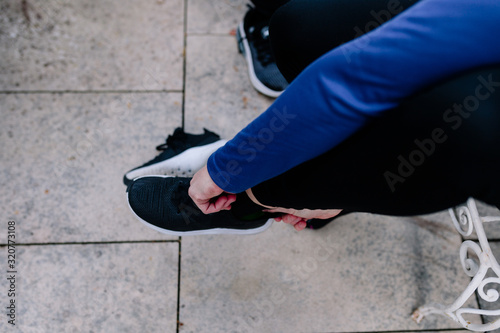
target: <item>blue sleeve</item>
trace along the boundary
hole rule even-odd
[[[227,192],[238,193],[288,170],[331,149],[358,130],[371,119],[398,105],[402,99],[433,83],[465,70],[483,65],[500,63],[500,38],[498,32],[500,17],[500,2],[496,0],[422,0],[390,21],[370,32],[329,52],[314,62],[301,73],[278,99],[268,109],[210,157],[208,163],[208,171],[215,183]]]

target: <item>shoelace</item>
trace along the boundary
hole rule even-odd
[[[191,207],[185,202],[188,195],[189,184],[184,181],[180,181],[172,194],[172,202],[175,207],[177,207],[177,215],[182,213],[188,216],[188,217],[194,213],[195,213],[195,209]]]
[[[166,152],[170,148],[176,153],[180,151],[185,148],[187,136],[182,129],[176,129],[173,135],[168,136],[165,143],[161,144],[156,147],[157,150],[162,152],[150,161],[146,163],[147,165],[156,163],[163,160]]]
[[[176,130],[173,135],[169,135],[166,140],[166,142],[162,144],[157,146],[156,149],[160,151],[164,151],[168,149],[168,148],[172,148],[175,151],[182,147],[185,143],[187,135],[182,131],[180,130]]]
[[[181,214],[180,207],[182,195],[181,192],[184,184],[182,181],[177,184],[178,185],[173,192],[171,197],[172,203],[177,209],[177,214]]]

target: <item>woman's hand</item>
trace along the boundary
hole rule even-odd
[[[307,225],[307,220],[314,219],[329,219],[334,217],[339,214],[343,210],[339,209],[322,210],[316,209],[317,210],[304,209],[300,210],[283,208],[277,207],[267,206],[259,202],[259,201],[255,196],[252,191],[252,189],[248,189],[246,192],[250,199],[255,203],[266,208],[262,211],[273,213],[283,213],[283,215],[279,217],[273,219],[278,222],[283,221],[284,223],[291,224],[298,231],[304,230]]]
[[[339,214],[342,210],[338,209],[326,210],[312,210],[306,209],[300,210],[281,208],[271,208],[264,211],[275,213],[275,212],[280,212],[285,214],[280,217],[275,218],[275,221],[279,222],[282,221],[293,226],[298,231],[304,230],[307,224],[307,220],[312,219],[329,219],[334,217]]]
[[[189,195],[201,211],[205,214],[214,213],[223,210],[231,210],[231,205],[236,199],[236,195],[225,192],[213,182],[209,174],[206,166],[205,166],[195,174],[191,180],[188,192]]]

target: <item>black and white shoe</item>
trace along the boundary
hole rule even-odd
[[[255,89],[264,95],[275,98],[279,96],[287,87],[288,83],[279,70],[277,66],[272,51],[269,36],[269,17],[261,13],[254,8],[250,7],[243,20],[239,25],[236,34],[239,50],[244,56],[247,62],[250,80]]]
[[[220,139],[219,135],[205,129],[203,134],[196,135],[185,133],[182,128],[177,128],[172,135],[169,135],[165,143],[156,147],[156,149],[162,152],[152,160],[127,172],[123,178],[124,185],[129,185],[132,180],[141,176],[150,175],[192,176],[205,165],[210,155],[228,141]]]
[[[183,177],[155,176],[145,176],[136,179],[130,183],[127,189],[127,197],[129,206],[136,217],[147,226],[159,232],[175,236],[217,234],[239,234],[243,235],[259,233],[269,228],[274,220],[269,218],[270,214],[262,213],[251,218],[238,218],[233,213],[233,209],[210,214],[203,214],[188,195],[188,190],[191,178]]]

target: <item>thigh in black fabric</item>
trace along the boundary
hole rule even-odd
[[[412,0],[401,0],[397,1],[389,0],[291,0],[277,10],[271,18],[270,27],[270,37],[278,68],[290,83],[305,67],[325,53],[338,46],[374,29],[397,15],[418,1]]]
[[[330,151],[254,188],[255,195],[263,204],[298,209],[306,208],[313,209],[341,208],[350,210],[393,215],[412,215],[434,212],[462,203],[471,195],[492,204],[500,203],[500,183],[498,173],[500,162],[500,67],[472,71],[442,83],[403,102],[400,107],[386,112],[382,117],[375,119],[363,129]]]
[[[266,13],[270,16],[279,8],[291,0],[251,0],[254,6],[262,12]]]

